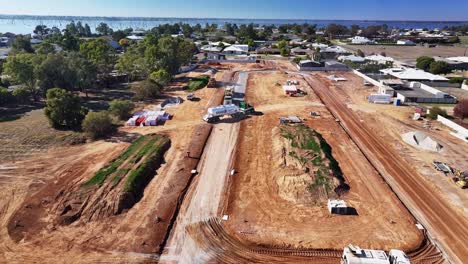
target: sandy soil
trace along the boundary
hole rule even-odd
[[[432,48],[421,46],[393,46],[371,45],[343,45],[346,49],[356,52],[359,48],[367,55],[372,54],[370,53],[379,54],[385,52],[387,56],[393,57],[395,59],[406,63],[415,64],[417,58],[421,56],[437,56],[448,57],[463,56],[467,47],[457,46],[444,46],[440,45],[436,47]]]
[[[342,99],[344,95],[336,90],[329,80],[322,76],[316,75],[307,79],[333,114],[338,117],[350,136],[385,179],[405,205],[412,213],[428,230],[431,237],[453,262],[462,263],[467,256],[467,252],[464,243],[468,238],[465,227],[467,223],[466,215],[452,206],[449,201],[442,197],[428,181],[414,169],[415,165],[407,161],[389,141],[385,140],[389,134],[381,126],[377,128],[368,124],[361,113],[351,112]]]
[[[444,176],[433,168],[432,163],[435,160],[445,162],[451,166],[460,170],[464,171],[468,170],[468,144],[450,135],[450,129],[435,121],[429,121],[431,129],[424,128],[424,121],[415,121],[411,118],[414,112],[414,108],[405,106],[397,107],[390,105],[372,104],[367,102],[365,98],[371,93],[376,92],[376,87],[369,88],[362,85],[363,82],[361,78],[351,73],[339,73],[339,75],[348,79],[347,82],[334,83],[334,87],[342,96],[342,100],[346,102],[348,107],[358,112],[361,119],[365,120],[366,124],[374,128],[374,131],[381,137],[392,143],[392,144],[402,155],[425,179],[433,185],[436,191],[442,195],[460,210],[468,214],[468,192],[457,187],[450,178]],[[421,150],[408,145],[402,140],[401,135],[411,131],[422,131],[437,141],[444,147],[442,151],[437,153]]]
[[[158,170],[158,174],[146,188],[142,200],[125,214],[104,220],[87,223],[78,223],[63,227],[48,226],[47,232],[35,235],[17,244],[10,239],[6,228],[11,215],[27,200],[28,196],[46,186],[57,183],[57,179],[67,177],[74,181],[83,181],[89,178],[108,161],[119,154],[128,144],[117,139],[115,143],[101,141],[78,146],[50,150],[47,154],[33,155],[24,161],[13,163],[0,163],[0,184],[4,190],[0,196],[5,203],[0,204],[0,262],[41,263],[59,263],[65,261],[72,263],[93,263],[107,261],[114,263],[154,262],[157,257],[158,247],[165,238],[174,210],[187,183],[180,178],[180,169],[185,165],[186,151],[190,144],[195,127],[203,123],[201,117],[208,106],[219,104],[222,99],[222,91],[215,89],[203,89],[195,93],[201,101],[193,102],[188,101],[167,111],[175,115],[165,126],[138,128],[121,128],[122,133],[137,134],[162,133],[171,137],[172,145],[165,157],[167,162]],[[167,95],[185,97],[186,92],[174,91]],[[185,168],[185,174],[189,175],[192,168]],[[221,72],[217,77],[222,78]],[[45,216],[47,221],[51,217]]]
[[[238,173],[233,177],[228,206],[226,212],[230,217],[225,226],[233,233],[254,244],[260,245],[340,249],[350,243],[366,247],[389,249],[394,248],[409,250],[416,248],[421,243],[422,235],[415,227],[413,219],[358,149],[323,106],[308,85],[297,75],[301,88],[310,93],[305,97],[297,97],[293,98],[283,95],[282,87],[276,85],[277,81],[281,84],[294,77],[281,73],[250,74],[247,92],[247,100],[259,110],[266,109],[263,116],[245,120],[241,125],[239,147],[237,151],[235,167]],[[333,154],[339,163],[351,188],[350,192],[343,197],[350,205],[356,208],[359,216],[330,216],[325,203],[318,206],[310,205],[302,205],[283,199],[278,192],[279,188],[275,178],[279,176],[274,169],[272,131],[278,124],[279,116],[297,115],[306,119],[306,124],[321,133],[333,149]],[[316,119],[308,116],[308,111],[319,111],[322,117]],[[347,235],[340,235],[345,231]]]

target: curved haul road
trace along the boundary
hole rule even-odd
[[[339,99],[339,95],[328,87],[329,80],[319,76],[309,77],[305,78],[323,102],[336,117],[340,119],[344,128],[361,149],[370,161],[379,171],[404,203],[415,216],[428,230],[435,241],[447,255],[448,259],[454,263],[468,263],[468,218],[460,212],[456,210],[428,184],[424,178],[412,169],[409,163],[403,160],[393,148],[389,146],[368,127]]]

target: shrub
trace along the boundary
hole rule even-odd
[[[208,76],[199,76],[201,77],[194,78],[189,82],[188,86],[188,90],[190,91],[194,91],[200,89],[204,87],[208,84],[209,78]]]
[[[109,104],[109,109],[110,113],[114,115],[120,119],[120,120],[124,120],[131,116],[131,113],[134,108],[134,104],[131,101],[127,100],[121,100],[117,99],[112,101]]]
[[[51,124],[55,128],[64,128],[79,129],[83,120],[89,110],[81,105],[80,98],[72,93],[60,88],[54,88],[47,91],[46,101],[45,114],[48,118]]]
[[[161,84],[157,83],[150,79],[147,79],[132,87],[132,88],[135,93],[135,99],[140,100],[149,100],[157,98],[161,92],[162,87]]]
[[[462,84],[464,82],[464,78],[462,77],[453,77],[455,78],[450,78],[449,81],[449,83],[455,83]]]
[[[426,116],[431,119],[436,120],[438,115],[440,115],[444,117],[447,117],[448,115],[446,111],[438,107],[434,107],[430,109],[430,113]]]
[[[31,94],[29,90],[25,88],[19,88],[14,90],[13,90],[12,94],[15,98],[15,100],[19,103],[25,104],[29,102]]]
[[[0,105],[4,105],[9,104],[14,102],[14,97],[6,88],[2,87],[0,87]]]
[[[171,81],[172,79],[172,75],[168,72],[165,70],[161,69],[150,74],[150,79],[154,81],[163,85],[165,85]]]
[[[450,66],[447,62],[441,61],[435,61],[430,64],[430,66],[429,71],[434,74],[446,74],[451,72],[451,70]]]
[[[92,112],[88,113],[83,121],[82,126],[83,130],[88,134],[94,139],[105,137],[114,132],[114,127],[111,119],[108,112],[104,111],[99,112]]]
[[[431,63],[435,62],[435,59],[430,57],[424,56],[417,58],[417,60],[416,67],[425,71],[429,71]]]

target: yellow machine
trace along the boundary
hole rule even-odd
[[[456,184],[461,188],[464,189],[464,188],[468,188],[468,172],[463,172],[459,170],[455,170],[454,176],[453,179]]]

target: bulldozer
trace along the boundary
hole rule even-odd
[[[468,170],[467,172],[463,172],[459,170],[455,170],[454,175],[454,177],[452,178],[456,185],[463,189],[468,188]]]

